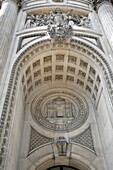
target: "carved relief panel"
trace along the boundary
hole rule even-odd
[[[37,96],[33,101],[31,107],[32,116],[36,123],[49,130],[62,131],[70,131],[74,130],[78,128],[84,124],[88,116],[88,106],[86,102],[86,101],[76,94],[72,92],[65,90],[61,90],[63,89],[59,90],[52,90],[40,96],[41,97]]]

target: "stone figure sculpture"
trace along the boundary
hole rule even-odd
[[[65,39],[66,38],[70,38],[70,37],[72,34],[72,27],[71,23],[69,26],[69,15],[71,14],[72,10],[70,10],[70,11],[66,13],[62,13],[60,8],[57,8],[54,13],[53,21],[52,25],[51,22],[48,26],[48,30],[50,37],[55,39],[59,41],[59,40],[61,41]]]
[[[45,14],[41,13],[36,15],[32,14],[27,16],[27,19],[25,24],[25,28],[28,28],[40,26],[47,26],[48,32],[51,38],[53,38],[57,41],[63,41],[65,39],[70,38],[73,34],[73,27],[74,25],[79,27],[83,27],[90,28],[90,21],[88,17],[81,15],[83,14],[79,15],[72,14],[73,9],[69,10],[67,13],[63,13],[60,8],[56,8],[56,10],[54,11],[50,11],[50,13],[49,14]]]
[[[34,26],[36,17],[34,16],[36,15],[31,14],[33,15],[28,15],[27,20],[25,26],[25,28],[29,28]]]
[[[32,14],[27,16],[25,26],[25,28],[29,28],[39,26],[46,26],[50,27],[51,26],[52,28],[51,27],[50,32],[53,28],[52,24],[53,26],[54,24],[57,28],[58,25],[67,26],[71,29],[74,25],[81,27],[85,27],[89,28],[90,26],[90,21],[88,17],[82,15],[78,15],[72,14],[72,9],[70,10],[66,13],[62,13],[61,9],[57,7],[55,11],[50,11],[50,13],[48,14],[40,13],[36,15]]]

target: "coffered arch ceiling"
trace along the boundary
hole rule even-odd
[[[25,50],[21,55],[23,55],[19,62],[19,58],[16,60],[21,64],[18,66],[23,68],[22,75],[22,80],[23,91],[25,96],[25,100],[29,96],[37,91],[47,84],[53,86],[53,87],[57,86],[65,86],[74,88],[75,87],[82,90],[86,93],[91,97],[92,101],[96,101],[99,96],[105,82],[107,82],[108,87],[108,91],[110,91],[111,85],[110,87],[110,83],[112,80],[112,72],[110,68],[104,58],[104,54],[101,50],[94,46],[83,41],[77,38],[75,38],[70,41],[70,43],[65,42],[62,44],[56,43],[52,43],[51,40],[44,40],[41,42],[37,42],[38,44],[33,47],[29,47],[28,51]]]
[[[25,99],[25,102],[28,102],[31,98],[31,96],[36,96],[37,91],[43,91],[43,88],[45,85],[49,87],[61,87],[59,86],[70,88],[71,90],[77,88],[79,89],[79,92],[84,91],[91,99],[95,105],[98,101],[100,96],[103,89],[108,91],[107,95],[112,99],[112,92],[111,81],[113,81],[113,77],[112,72],[110,68],[104,58],[104,53],[99,49],[91,44],[85,43],[81,40],[77,38],[72,38],[69,42],[65,42],[61,44],[52,42],[48,37],[43,38],[45,39],[41,39],[34,42],[18,52],[18,57],[13,66],[6,97],[3,109],[3,113],[1,119],[2,123],[8,131],[8,124],[3,124],[6,119],[8,123],[11,116],[16,95],[16,92],[21,82]]]
[[[12,89],[12,91],[10,90],[12,96],[14,92],[13,88],[16,89],[17,83],[21,74],[21,81],[25,98],[25,100],[32,94],[39,90],[42,86],[46,85],[57,86],[61,85],[66,87],[77,88],[83,91],[89,95],[94,103],[98,98],[102,89],[104,88],[103,85],[107,86],[108,94],[112,100],[112,91],[111,82],[113,81],[113,77],[112,72],[108,64],[104,58],[104,53],[99,49],[90,44],[82,42],[76,38],[72,39],[69,43],[65,42],[62,44],[56,43],[52,43],[50,39],[47,39],[40,41],[39,40],[30,46],[29,45],[18,53],[19,56],[13,66],[12,71],[11,77],[9,83],[8,93],[6,98],[8,102],[9,89]]]
[[[9,85],[9,89],[12,87],[14,89],[17,84],[18,78],[21,74],[21,80],[25,97],[25,99],[32,94],[39,90],[41,86],[48,85],[56,86],[62,85],[66,87],[74,87],[79,89],[85,92],[89,95],[93,102],[97,100],[99,96],[102,89],[103,89],[102,84],[106,84],[110,96],[112,99],[112,91],[111,82],[113,79],[112,71],[111,70],[104,58],[104,53],[99,49],[90,44],[85,43],[75,38],[68,42],[64,42],[63,44],[55,43],[51,43],[51,39],[47,39],[40,41],[36,42],[30,46],[28,45],[26,49],[22,49],[18,54],[19,56],[13,66],[12,72]],[[9,95],[9,90],[8,91],[8,97]],[[12,92],[13,95],[13,89]]]
[[[22,80],[23,90],[26,97],[30,95],[30,93],[39,89],[43,86],[48,84],[54,87],[55,86],[65,86],[75,88],[73,87],[79,88],[86,92],[92,96],[95,101],[98,91],[100,91],[101,85],[101,76],[99,68],[96,64],[92,62],[92,58],[91,60],[88,56],[77,51],[65,49],[52,49],[54,50],[47,51],[35,56],[28,64],[24,68]]]

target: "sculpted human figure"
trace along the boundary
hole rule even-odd
[[[54,15],[53,11],[50,11],[50,13],[48,17],[48,24],[53,24],[54,23],[54,19],[55,13]]]
[[[72,28],[74,25],[81,26],[89,28],[90,26],[90,19],[88,17],[84,16],[81,14],[80,16],[72,14],[71,14],[73,10],[73,9],[70,10],[66,13],[62,13],[60,8],[56,8],[55,12],[52,11],[48,14],[44,14],[42,13],[35,15],[34,14],[30,15],[27,16],[27,20],[25,26],[25,28],[29,28],[32,27],[48,25],[48,29],[50,33],[52,31],[51,35],[53,35],[55,31],[56,33],[58,32],[59,34],[61,30],[62,31],[60,35],[65,33],[64,32],[64,31],[67,32],[68,30],[68,35],[71,36],[72,32]]]
[[[35,17],[32,13],[32,15],[27,16],[27,20],[25,26],[25,28],[29,28],[34,26],[35,21]]]
[[[73,10],[73,9],[70,10],[66,13],[62,13],[59,7],[58,9],[57,7],[56,12],[54,19],[55,23],[58,23],[58,25],[67,25],[69,22],[69,17],[71,13]]]
[[[31,16],[27,16],[27,20],[25,26],[25,28],[30,28],[31,22]]]
[[[90,23],[90,19],[89,18],[85,18],[87,19],[84,21],[84,26],[88,28],[89,27],[91,27]]]
[[[71,14],[68,18],[69,20],[69,24],[70,26],[74,26],[75,24],[74,20]]]
[[[48,25],[49,21],[48,23],[48,19],[49,19],[47,14],[44,14],[43,19],[43,23],[44,25]]]
[[[63,16],[61,11],[60,8],[57,8],[55,12],[54,21],[54,22],[56,26],[63,25]]]
[[[36,16],[36,26],[40,26],[41,18],[39,14],[37,15]]]
[[[70,16],[70,15],[73,10],[72,8],[71,11],[70,9],[67,13],[63,13],[63,17],[64,23],[65,25],[69,24]]]

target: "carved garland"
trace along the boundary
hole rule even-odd
[[[0,168],[4,168],[5,163],[6,159],[5,160],[6,157],[8,141],[10,128],[11,128],[11,124],[13,109],[16,93],[17,87],[17,83],[22,69],[26,63],[27,62],[32,58],[34,54],[40,53],[46,50],[50,50],[51,48],[51,41],[50,39],[46,39],[34,44],[28,48],[22,53],[21,54],[16,61],[13,66],[7,92],[4,104],[1,118],[0,129],[1,146],[0,155]],[[111,85],[113,82],[113,74],[111,68],[110,68],[108,63],[102,55],[92,47],[80,41],[75,39],[75,40],[72,39],[69,44],[65,42],[66,43],[62,44],[53,43],[53,48],[71,48],[69,49],[80,51],[87,54],[89,56],[101,67],[102,67],[104,74],[104,78],[105,78],[108,91],[109,94],[111,99],[111,103],[113,104],[113,90]],[[34,49],[31,51],[32,47]],[[38,47],[34,47],[38,45]],[[26,53],[27,51],[27,55]]]

